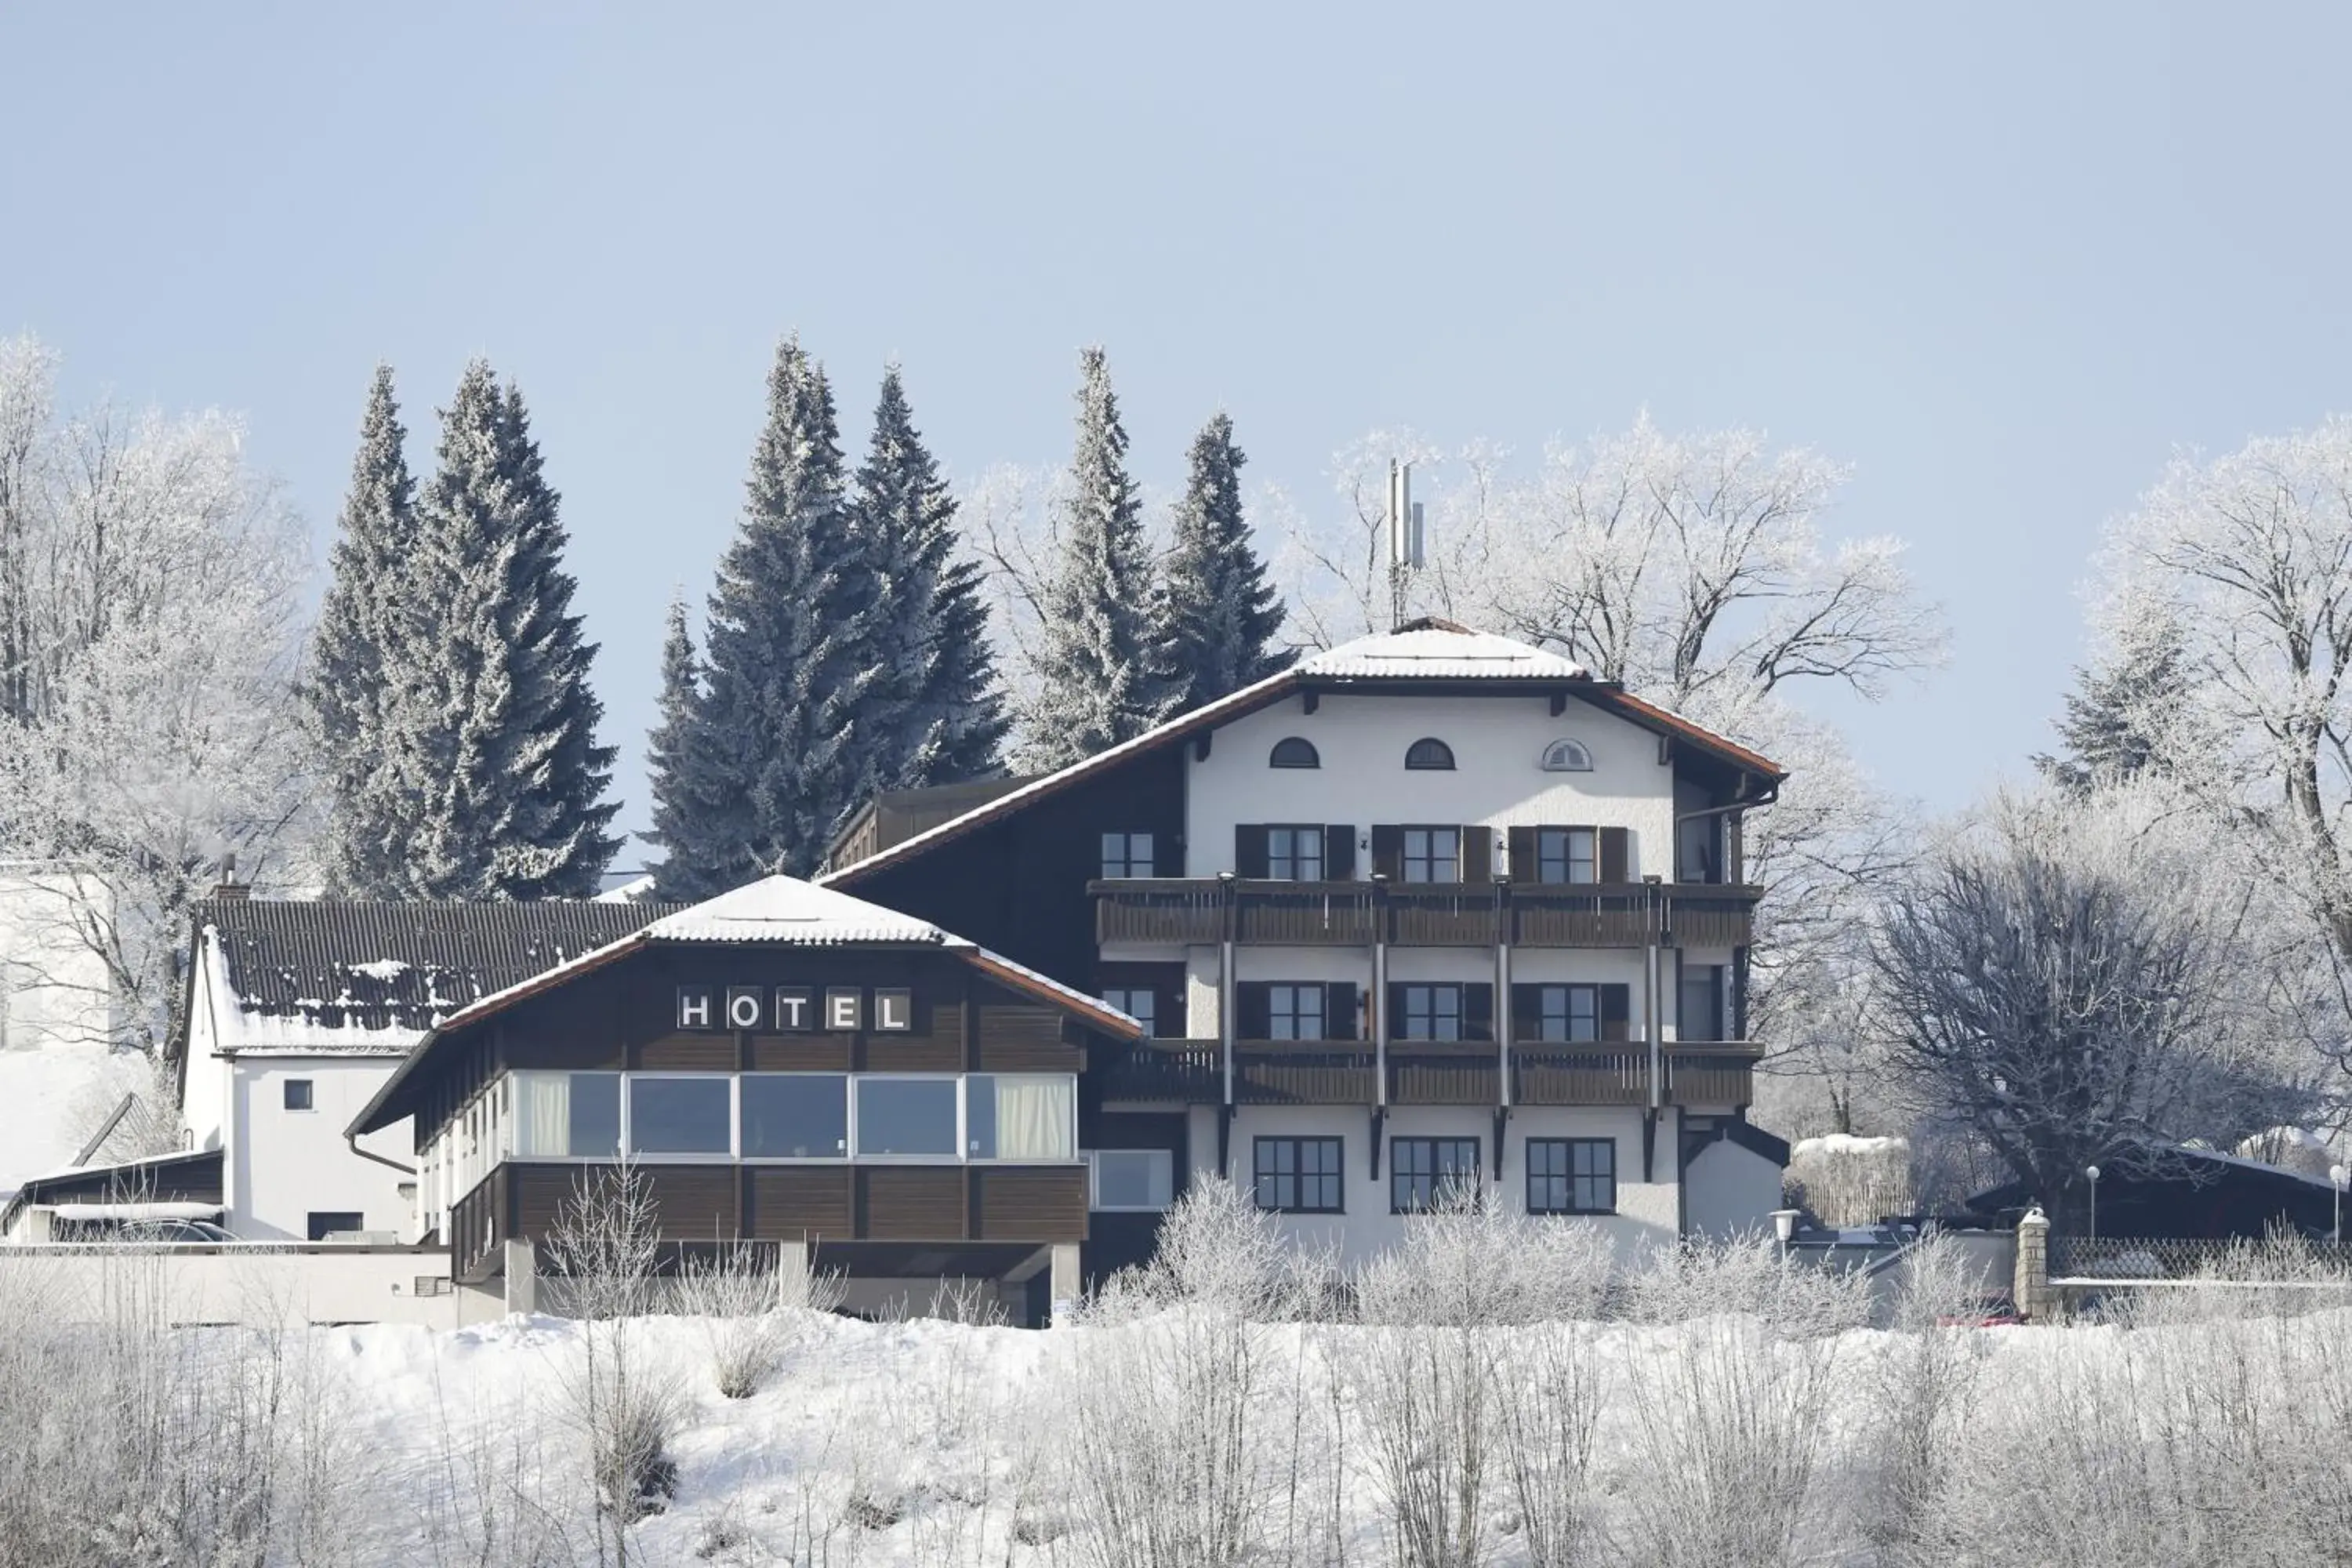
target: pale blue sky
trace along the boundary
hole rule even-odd
[[[950,469],[1056,459],[1067,447],[1076,349],[1107,343],[1145,479],[1174,484],[1186,438],[1213,406],[1231,410],[1257,478],[1313,496],[1334,447],[1381,425],[1536,447],[1652,415],[1669,428],[1750,423],[1855,465],[1835,526],[1900,534],[1957,631],[1948,668],[1879,710],[1837,710],[1864,763],[1895,788],[1954,805],[2038,747],[2081,641],[2076,592],[2098,530],[2182,447],[2223,448],[2348,407],[2352,10],[2336,6],[1232,6],[1189,4],[1145,22],[1139,7],[28,6],[0,15],[0,330],[32,329],[68,357],[68,392],[244,410],[257,461],[283,477],[323,542],[339,501],[370,366],[393,361],[419,448],[467,356],[481,352],[524,386],[564,511],[634,828],[663,605],[675,582],[699,595],[732,527],[773,340],[793,326],[834,372],[855,452],[883,360],[903,358],[919,420]]]

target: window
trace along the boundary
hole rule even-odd
[[[1718,883],[1725,879],[1724,858],[1722,854],[1725,817],[1717,816],[1686,819],[1677,823],[1677,880],[1689,883]]]
[[[1319,755],[1314,745],[1304,738],[1289,737],[1277,742],[1270,753],[1269,767],[1282,769],[1319,769]]]
[[[361,1231],[364,1229],[364,1217],[362,1213],[351,1211],[310,1211],[307,1215],[306,1233],[310,1242],[322,1242],[331,1234]]]
[[[1128,1014],[1142,1025],[1146,1037],[1156,1036],[1156,992],[1148,988],[1129,988],[1111,987],[1102,992],[1102,999],[1108,1005]]]
[[[1454,756],[1447,743],[1433,738],[1424,738],[1412,743],[1406,753],[1405,767],[1412,771],[1453,771],[1455,767]]]
[[[1527,1211],[1531,1214],[1613,1214],[1616,1210],[1613,1139],[1528,1139],[1527,1143]]]
[[[1723,965],[1685,964],[1680,984],[1677,1032],[1678,1039],[1711,1041],[1726,1039],[1722,982]]]
[[[512,1075],[515,1099],[514,1152],[519,1157],[611,1159],[618,1155],[621,1138],[621,1075],[608,1072],[521,1072]]]
[[[1536,830],[1538,860],[1536,880],[1542,883],[1595,884],[1599,879],[1598,832],[1592,827],[1549,827]]]
[[[1173,1153],[1166,1150],[1098,1150],[1087,1155],[1091,1169],[1090,1208],[1106,1212],[1154,1212],[1166,1210],[1172,1202]]]
[[[1408,984],[1402,985],[1402,1004],[1398,1020],[1397,1037],[1409,1040],[1453,1041],[1462,1039],[1462,986],[1458,984]]]
[[[840,1159],[848,1153],[847,1079],[844,1074],[749,1073],[740,1079],[740,1154],[746,1158]]]
[[[289,1079],[282,1081],[282,1107],[288,1110],[308,1111],[314,1109],[314,1080],[300,1079]]]
[[[1597,1041],[1600,1037],[1600,1011],[1599,986],[1591,984],[1549,984],[1537,986],[1537,1016],[1528,1021],[1534,1026],[1532,1037],[1541,1041],[1557,1043]]]
[[[1344,1141],[1338,1137],[1258,1137],[1255,1142],[1255,1175],[1256,1205],[1261,1209],[1275,1212],[1328,1214],[1343,1213],[1342,1186]]]
[[[1402,868],[1405,883],[1453,883],[1460,881],[1460,829],[1456,827],[1407,827],[1402,830]]]
[[[954,1159],[958,1153],[958,1082],[952,1079],[913,1079],[866,1076],[856,1079],[856,1152],[859,1157],[927,1156]]]
[[[1015,1161],[1068,1161],[1076,1159],[1076,1079],[1068,1075],[973,1075],[967,1079],[966,1113],[966,1153],[969,1158]]]
[[[1267,876],[1274,880],[1318,881],[1324,878],[1325,829],[1319,826],[1269,826],[1267,829]]]
[[[733,1110],[732,1080],[725,1077],[672,1077],[631,1075],[627,1080],[629,1100],[628,1144],[632,1154],[686,1155],[727,1155],[732,1152]]]
[[[1589,749],[1581,742],[1572,739],[1563,738],[1549,743],[1543,754],[1540,765],[1544,771],[1565,772],[1585,772],[1593,770],[1593,763]]]
[[[1479,1142],[1476,1138],[1394,1138],[1391,1146],[1391,1213],[1409,1214],[1426,1211],[1443,1195],[1454,1191],[1475,1195],[1480,1170]]]
[[[1153,835],[1145,833],[1107,833],[1101,836],[1103,879],[1149,878],[1154,875]]]
[[[1278,983],[1268,985],[1269,1038],[1276,1040],[1321,1040],[1327,1038],[1325,1028],[1326,986],[1321,984]]]

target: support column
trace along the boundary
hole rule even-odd
[[[1081,1294],[1080,1247],[1076,1243],[1056,1243],[1052,1246],[1049,1266],[1049,1293],[1052,1322],[1057,1326],[1069,1323]]]
[[[511,1238],[503,1243],[503,1268],[506,1310],[510,1313],[530,1314],[537,1310],[537,1279],[535,1246],[530,1240]]]
[[[2012,1298],[2019,1313],[2030,1322],[2054,1322],[2058,1315],[2059,1300],[2050,1282],[2048,1258],[2049,1220],[2038,1205],[2030,1209],[2020,1222],[2017,1232]]]
[[[781,1308],[806,1307],[810,1303],[811,1248],[806,1240],[779,1242],[776,1275],[776,1305]]]

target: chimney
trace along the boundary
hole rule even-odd
[[[216,901],[248,901],[250,894],[249,885],[237,883],[236,876],[236,856],[232,853],[223,857],[221,868],[221,881],[212,889],[211,898]]]

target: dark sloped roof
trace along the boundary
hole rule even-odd
[[[247,1011],[268,1016],[302,1017],[332,1026],[429,1028],[442,1016],[629,934],[688,905],[648,902],[388,902],[208,900],[194,906],[195,930],[214,929],[231,987]]]

